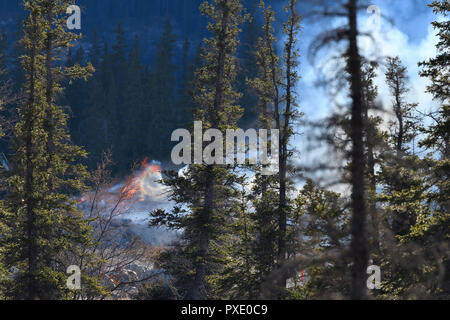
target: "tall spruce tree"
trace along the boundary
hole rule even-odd
[[[0,75],[0,81],[3,82],[8,79],[7,78],[6,70],[7,64],[7,36],[5,30],[0,30],[0,70],[2,70],[1,74]]]
[[[408,160],[412,160],[412,146],[409,144],[419,135],[417,121],[414,115],[414,110],[417,104],[407,103],[406,96],[409,90],[408,85],[408,81],[407,68],[402,65],[401,60],[397,57],[394,58],[388,57],[387,60],[386,82],[390,90],[392,97],[392,110],[395,120],[389,122],[390,131],[387,135],[387,142],[391,149],[386,152],[384,163],[381,165],[383,182],[388,185],[391,193],[400,192],[408,188],[408,175],[402,175],[403,170],[416,170]],[[395,235],[404,235],[409,231],[411,224],[415,219],[414,212],[410,210],[396,210],[391,217]],[[411,188],[414,184],[411,180],[410,184]]]
[[[256,61],[256,51],[257,43],[261,30],[260,21],[258,13],[258,0],[246,1],[247,6],[246,9],[249,14],[249,19],[244,24],[241,39],[241,44],[238,50],[239,64],[238,62],[237,90],[243,94],[239,102],[245,112],[239,122],[240,126],[245,128],[254,123],[258,116],[258,98],[247,84],[247,79],[252,79],[257,76],[258,68]]]
[[[263,166],[255,168],[255,187],[253,188],[252,201],[255,211],[251,218],[254,225],[255,231],[252,248],[254,257],[254,266],[258,287],[256,292],[258,297],[262,294],[261,289],[261,285],[274,270],[276,265],[278,250],[276,241],[278,234],[278,221],[276,213],[279,206],[279,187],[277,175],[271,176],[263,175],[263,170],[268,169]],[[258,96],[259,119],[258,124],[260,128],[270,130],[276,127],[274,110],[279,108],[280,98],[279,79],[281,71],[279,64],[280,59],[275,52],[275,47],[276,39],[274,35],[274,29],[275,13],[270,6],[266,6],[261,0],[260,6],[262,13],[264,23],[257,43],[256,60],[258,68],[258,77],[248,82]]]
[[[350,144],[348,157],[349,171],[349,177],[351,188],[351,194],[352,210],[350,255],[353,259],[352,270],[352,287],[350,295],[352,299],[363,299],[367,298],[366,274],[369,257],[369,247],[367,233],[367,188],[365,176],[366,170],[366,144],[365,140],[366,124],[364,120],[365,110],[363,94],[362,59],[358,44],[360,32],[358,28],[358,11],[361,7],[359,0],[343,0],[335,6],[323,1],[324,8],[321,14],[325,17],[345,17],[347,21],[346,25],[322,32],[311,47],[313,55],[317,53],[320,49],[327,45],[345,40],[347,43],[345,52],[342,56],[346,58],[346,72],[349,85],[350,110],[347,114],[348,118],[347,129]]]
[[[4,134],[2,130],[2,126],[4,125],[4,118],[2,112],[4,105],[9,99],[10,89],[7,84],[4,80],[0,80],[0,139],[2,139]],[[4,267],[4,248],[2,244],[2,239],[0,239],[0,299],[4,298],[3,291],[4,293],[4,284],[7,279],[8,274]],[[6,209],[2,199],[0,199],[0,234],[4,235],[7,234],[7,227],[4,221],[7,216],[8,212]],[[0,195],[6,190],[3,190],[5,183],[4,179],[4,175],[6,168],[4,168],[4,163],[0,161],[0,185],[3,187],[0,187]],[[0,75],[6,74],[6,70],[0,66]],[[0,61],[2,58],[3,52],[0,51]],[[0,157],[4,157],[1,153]]]
[[[14,39],[15,45],[14,43],[12,54],[12,69],[11,73],[14,84],[15,91],[19,91],[22,87],[25,81],[25,75],[22,66],[20,57],[23,55],[24,51],[23,45],[21,41],[24,35],[24,21],[20,15],[17,20],[16,28],[16,32],[14,34]]]
[[[375,262],[379,255],[380,245],[380,222],[382,219],[380,212],[377,207],[377,179],[376,166],[379,165],[382,151],[384,146],[384,137],[379,127],[383,120],[379,116],[375,116],[374,113],[377,109],[376,100],[378,93],[378,89],[374,82],[378,65],[376,62],[369,62],[364,59],[362,63],[362,93],[364,108],[364,112],[363,117],[365,125],[364,139],[366,146],[366,167],[368,198],[368,215],[370,219],[368,227],[370,238],[372,258]]]
[[[359,52],[358,43],[358,26],[357,21],[358,0],[349,0],[346,5],[348,22],[348,26],[347,35],[349,44],[348,47],[348,71],[350,75],[350,87],[352,102],[350,127],[351,125],[351,138],[352,142],[351,163],[352,205],[352,211],[351,233],[352,237],[351,248],[351,254],[353,258],[352,275],[352,286],[351,297],[354,299],[363,299],[367,297],[366,276],[368,261],[367,222],[367,210],[365,177],[364,130],[364,109],[362,97],[361,57]]]
[[[393,99],[393,112],[395,116],[395,122],[390,124],[395,128],[395,132],[391,136],[395,139],[394,143],[397,154],[401,154],[406,144],[411,142],[414,137],[413,130],[418,126],[413,116],[413,110],[418,105],[405,102],[406,97],[405,96],[409,90],[407,87],[408,81],[407,68],[403,66],[399,58],[400,57],[387,57],[387,63],[386,80]]]
[[[294,227],[293,231],[295,235],[294,250],[302,256],[319,256],[336,251],[343,252],[348,245],[349,239],[350,212],[346,204],[346,199],[337,193],[323,189],[308,180],[294,201],[294,213],[292,219]],[[319,263],[309,263],[298,269],[295,277],[290,281],[294,283],[289,290],[289,297],[296,299],[331,299],[341,298],[348,295],[350,291],[350,273],[348,267],[350,260],[346,257],[338,259],[331,258]]]
[[[297,37],[301,28],[300,24],[302,18],[297,11],[297,0],[290,0],[289,5],[285,7],[285,11],[289,14],[288,21],[283,24],[283,32],[286,37],[284,45],[284,53],[282,59],[283,68],[281,79],[281,87],[283,94],[279,97],[281,104],[274,109],[276,129],[280,130],[279,155],[279,198],[278,221],[278,258],[277,263],[281,267],[287,258],[288,248],[287,230],[289,213],[290,213],[288,194],[290,186],[289,169],[289,162],[292,155],[289,144],[294,133],[293,122],[299,114],[297,108],[296,85],[298,81],[298,77],[297,68],[299,64],[299,52],[297,48],[298,41]],[[286,287],[286,278],[282,276],[279,290],[284,290]]]
[[[154,154],[158,154],[164,161],[170,157],[170,144],[166,142],[170,140],[170,134],[176,127],[176,120],[178,116],[179,109],[174,98],[176,91],[176,79],[175,75],[176,67],[173,63],[176,38],[174,34],[170,16],[167,18],[164,30],[157,48],[151,79],[150,89],[152,93],[150,101],[149,99],[151,112],[147,112],[150,116],[147,124],[151,129],[152,135],[158,138],[152,140],[149,149]]]
[[[230,223],[231,211],[238,195],[233,187],[239,180],[230,167],[220,163],[212,164],[207,162],[191,165],[181,177],[175,172],[169,173],[164,183],[172,188],[172,199],[178,204],[171,213],[160,211],[153,212],[154,224],[164,224],[184,230],[182,251],[192,267],[186,286],[184,297],[188,299],[204,299],[209,297],[211,293],[209,280],[211,275],[218,274],[221,269],[221,247],[223,243],[224,228]],[[243,9],[240,0],[216,0],[212,3],[204,2],[201,7],[201,12],[212,20],[207,29],[212,33],[211,38],[205,40],[205,45],[202,57],[203,63],[201,68],[197,70],[194,99],[197,106],[194,119],[203,122],[203,129],[218,129],[225,136],[225,130],[236,128],[237,122],[242,114],[242,109],[234,103],[241,97],[233,88],[236,76],[236,49],[238,42],[239,26],[243,19],[241,13]],[[211,149],[203,154],[209,158],[214,157],[213,153],[218,152],[217,145],[224,143],[215,136],[216,149]],[[223,158],[223,154],[216,154],[215,157]]]
[[[6,240],[6,260],[9,266],[16,266],[19,270],[19,274],[14,282],[10,284],[8,295],[15,298],[28,299],[59,299],[67,297],[66,278],[65,271],[70,263],[65,257],[71,254],[78,255],[77,244],[82,243],[88,245],[91,241],[89,228],[70,196],[82,190],[86,171],[84,167],[75,163],[79,157],[84,157],[85,153],[81,148],[71,145],[67,127],[67,115],[62,107],[56,104],[57,95],[62,91],[61,82],[63,78],[86,78],[93,68],[80,66],[60,67],[61,52],[72,46],[79,36],[65,30],[66,20],[66,10],[72,1],[31,0],[23,2],[28,15],[25,24],[23,43],[25,53],[22,63],[26,76],[26,99],[19,109],[19,119],[14,132],[14,154],[11,173],[8,179],[9,196],[6,203],[13,214],[7,220],[9,227],[14,228],[14,233],[9,234]]]
[[[389,131],[385,133],[385,148],[382,160],[377,175],[377,180],[379,184],[378,205],[382,209],[383,217],[381,228],[383,236],[380,242],[379,254],[376,260],[383,270],[384,280],[381,291],[376,293],[382,297],[399,298],[418,297],[423,278],[420,271],[420,257],[424,252],[422,244],[405,241],[407,235],[411,233],[412,228],[420,216],[427,216],[431,213],[426,198],[427,191],[426,180],[426,171],[422,161],[414,152],[414,147],[412,143],[419,132],[414,110],[416,105],[406,101],[409,88],[407,70],[397,56],[396,58],[387,58],[385,78],[392,97],[392,105],[389,111],[393,115],[393,119],[388,121]],[[408,265],[401,257],[407,257],[409,262],[415,260],[414,264]],[[414,278],[421,279],[417,282]]]
[[[434,152],[432,163],[430,179],[436,187],[430,193],[430,199],[434,205],[434,212],[428,221],[417,223],[415,230],[428,230],[420,236],[425,245],[432,248],[432,243],[439,244],[440,249],[435,255],[440,263],[434,264],[435,268],[433,276],[439,275],[440,280],[436,286],[438,296],[448,298],[450,294],[450,262],[448,252],[450,245],[449,237],[450,223],[450,201],[448,195],[450,191],[450,162],[449,158],[450,152],[450,88],[449,83],[450,75],[450,59],[449,55],[450,41],[450,22],[448,18],[450,11],[450,2],[446,0],[436,0],[429,5],[435,14],[439,14],[445,18],[441,21],[435,21],[431,24],[437,30],[438,42],[437,47],[437,56],[419,64],[422,68],[420,75],[431,79],[431,85],[427,87],[427,91],[432,94],[434,98],[440,105],[437,113],[432,115],[433,124],[424,130],[426,136],[420,145]]]
[[[191,43],[188,38],[185,38],[183,45],[182,58],[182,64],[180,81],[178,95],[177,103],[178,115],[176,122],[179,127],[186,127],[193,119],[192,114],[194,106],[192,96],[190,93],[192,80],[193,80],[194,72],[192,69],[192,62],[189,58],[190,54]]]
[[[433,124],[424,130],[426,137],[421,144],[423,147],[436,150],[441,154],[440,160],[435,163],[436,175],[448,179],[442,179],[443,183],[439,186],[440,196],[438,196],[440,205],[448,216],[449,213],[450,203],[447,196],[450,190],[449,175],[450,169],[449,164],[450,146],[450,97],[449,72],[450,22],[447,18],[442,21],[436,21],[432,23],[433,27],[438,31],[437,35],[439,40],[437,46],[438,56],[418,64],[423,68],[419,74],[423,77],[428,77],[431,81],[431,85],[427,87],[427,91],[432,94],[435,100],[440,103],[440,107],[436,114],[432,115]],[[441,15],[448,18],[450,10],[450,2],[447,0],[434,1],[429,5],[433,10],[434,13]]]
[[[143,117],[144,99],[142,65],[138,37],[136,36],[134,40],[134,44],[129,54],[128,60],[127,79],[128,79],[126,93],[125,106],[126,110],[129,110],[122,121],[125,123],[122,135],[126,149],[124,150],[127,163],[130,165],[137,159],[143,159],[147,156],[145,153],[145,144],[141,133],[149,131],[149,128],[145,126],[146,123],[142,121]],[[135,143],[128,143],[128,141],[132,141]]]
[[[284,45],[284,53],[281,58],[277,56],[275,48],[276,39],[273,31],[274,12],[261,1],[261,7],[263,11],[264,24],[258,41],[256,57],[259,70],[257,78],[249,82],[259,96],[259,126],[265,129],[278,129],[280,134],[278,157],[279,165],[277,178],[262,175],[260,170],[265,168],[261,168],[256,172],[257,186],[254,191],[256,197],[254,203],[256,209],[255,222],[260,231],[254,248],[261,251],[256,254],[257,268],[261,283],[277,267],[282,268],[284,263],[292,253],[289,246],[293,239],[289,235],[288,224],[291,214],[288,194],[292,187],[290,172],[290,161],[293,154],[289,144],[294,133],[293,124],[300,114],[297,109],[295,88],[298,80],[297,72],[299,53],[297,47],[297,37],[300,30],[301,17],[296,10],[297,1],[290,1],[285,10],[288,14],[288,20],[283,25],[283,32],[286,38]],[[272,297],[280,297],[285,294],[287,275],[281,275],[277,288],[273,288]],[[276,240],[275,248],[273,241]]]

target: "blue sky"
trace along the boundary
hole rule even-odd
[[[428,59],[436,55],[435,45],[437,41],[436,32],[432,27],[430,23],[438,18],[426,4],[427,0],[374,0],[369,3],[379,7],[383,15],[391,19],[393,23],[382,20],[379,31],[373,30],[373,26],[369,24],[370,14],[362,11],[360,15],[359,26],[361,30],[370,30],[374,41],[367,38],[361,39],[360,44],[361,52],[368,58],[382,62],[385,56],[399,56],[403,63],[408,69],[411,90],[408,94],[407,101],[411,103],[417,102],[421,110],[429,110],[436,107],[436,103],[432,101],[432,97],[425,90],[429,80],[419,77],[418,62]],[[299,99],[300,110],[304,112],[306,120],[318,120],[331,114],[336,107],[325,90],[317,86],[316,82],[318,70],[318,66],[328,61],[326,55],[319,56],[315,65],[311,65],[307,55],[308,48],[317,33],[324,30],[328,27],[340,25],[337,21],[312,21],[306,20],[299,45],[301,56],[301,66],[299,72],[302,78],[298,84],[297,91]],[[303,162],[307,161],[312,164],[316,164],[320,161],[333,161],[331,154],[327,148],[325,142],[315,141],[317,149],[313,152],[307,149],[309,139],[314,134],[310,129],[298,128],[303,134],[296,137],[293,144],[300,153],[299,159]],[[391,102],[389,91],[385,83],[383,67],[380,67],[376,81],[380,97],[379,101],[385,110],[390,110]],[[381,115],[387,121],[390,117],[389,111]],[[333,48],[324,49],[324,53],[332,54]]]
[[[435,33],[430,24],[436,17],[430,8],[426,6],[426,0],[377,0],[370,3],[380,7],[382,14],[392,19],[394,24],[382,20],[380,32],[372,32],[375,42],[366,38],[360,40],[360,46],[363,53],[370,58],[383,60],[382,56],[393,55],[399,55],[404,64],[408,67],[411,83],[416,92],[410,92],[411,99],[422,100],[417,102],[430,103],[428,95],[424,93],[422,87],[427,81],[418,77],[418,62],[431,57],[435,55],[435,46],[436,40]],[[315,66],[311,65],[306,53],[311,42],[315,35],[326,28],[325,23],[313,23],[307,21],[303,30],[299,47],[302,55],[300,73],[303,77],[300,81],[298,91],[305,113],[315,117],[325,113],[329,109],[322,105],[330,103],[322,89],[317,89],[315,83],[317,72],[316,68],[321,64],[320,59]],[[370,15],[362,12],[360,16],[360,29],[368,30],[367,25]],[[382,71],[378,83],[381,87],[383,82]],[[384,95],[384,90],[380,87],[380,95]]]

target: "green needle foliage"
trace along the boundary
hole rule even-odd
[[[220,272],[224,255],[222,248],[227,240],[224,235],[231,222],[231,210],[238,194],[235,189],[235,185],[239,180],[231,165],[191,165],[185,172],[183,176],[179,176],[177,172],[169,172],[163,182],[173,190],[171,198],[177,205],[172,212],[157,211],[152,213],[154,225],[165,225],[183,230],[183,239],[175,255],[184,259],[187,272],[183,279],[184,285],[183,296],[189,299],[204,299],[212,296],[211,283]],[[201,5],[201,12],[211,20],[207,27],[212,36],[204,41],[204,47],[201,56],[201,65],[195,74],[194,93],[193,98],[196,105],[194,120],[203,122],[204,130],[211,128],[219,129],[224,136],[227,129],[237,128],[237,121],[242,117],[242,108],[236,104],[241,95],[234,90],[236,79],[236,52],[238,41],[239,27],[243,21],[241,0],[216,0],[212,3],[206,2]]]
[[[65,109],[55,102],[64,89],[61,85],[63,80],[86,79],[93,70],[92,66],[83,67],[76,65],[69,67],[61,66],[60,61],[67,49],[73,46],[81,36],[66,30],[66,9],[73,1],[32,0],[23,2],[28,15],[24,23],[24,28],[22,65],[26,75],[24,103],[19,107],[19,120],[15,126],[12,163],[8,183],[8,197],[6,204],[10,213],[5,220],[11,231],[5,239],[5,254],[8,265],[16,267],[19,271],[15,279],[8,285],[8,296],[18,299],[64,299],[68,296],[66,268],[70,265],[70,257],[79,254],[78,244],[88,245],[91,241],[91,231],[72,197],[84,190],[84,182],[88,175],[85,167],[76,162],[87,155],[82,148],[72,145],[67,128],[68,115]]]

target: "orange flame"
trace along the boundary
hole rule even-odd
[[[121,195],[125,200],[129,200],[133,199],[137,196],[139,196],[142,202],[146,196],[151,196],[151,189],[147,187],[147,184],[152,183],[156,174],[161,172],[161,167],[158,165],[153,165],[149,164],[148,159],[146,158],[142,161],[140,170],[135,175],[128,178],[124,188],[121,190]]]

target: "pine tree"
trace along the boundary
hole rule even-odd
[[[278,266],[282,266],[287,257],[288,250],[287,241],[287,227],[290,208],[289,204],[288,194],[289,188],[288,165],[292,152],[289,148],[290,140],[294,133],[293,126],[293,122],[298,115],[295,89],[298,79],[297,68],[299,64],[299,53],[296,47],[298,41],[297,37],[301,28],[300,23],[302,18],[298,13],[296,8],[297,0],[290,0],[288,5],[284,10],[290,14],[287,22],[283,24],[283,32],[286,37],[282,62],[285,69],[281,81],[284,94],[279,98],[284,102],[284,106],[281,110],[278,105],[275,109],[275,119],[276,127],[280,132],[279,155],[279,188],[278,231],[278,258],[277,262]],[[286,279],[282,278],[280,284],[280,290],[284,290],[286,286]]]
[[[376,166],[380,164],[382,154],[384,147],[384,137],[379,127],[383,120],[378,116],[372,115],[377,109],[375,100],[378,94],[378,89],[374,82],[378,65],[376,62],[369,62],[364,59],[362,63],[362,93],[364,108],[365,137],[367,166],[366,173],[367,177],[368,203],[368,213],[370,220],[368,229],[370,236],[372,259],[378,258],[380,249],[380,222],[382,219],[380,212],[377,207],[377,177]]]
[[[151,145],[148,149],[162,158],[162,160],[168,159],[170,155],[170,144],[166,144],[170,139],[170,133],[176,129],[176,120],[178,116],[178,112],[174,97],[176,86],[176,79],[175,75],[176,67],[173,63],[176,37],[173,33],[173,29],[170,17],[167,17],[164,31],[162,35],[157,50],[151,80],[152,99],[150,101],[151,112],[149,114],[152,116],[148,119],[147,126],[151,127],[152,135],[157,138],[152,139]]]
[[[7,75],[6,66],[4,62],[2,65],[2,61],[4,61],[4,50],[0,50],[0,139],[2,138],[4,134],[2,130],[3,120],[4,122],[3,115],[3,111],[5,104],[6,103],[8,99],[7,94],[8,96],[8,85],[5,79],[6,75]]]
[[[0,70],[3,70],[0,74],[0,82],[5,82],[7,79],[6,71],[7,67],[7,36],[5,31],[4,30],[0,30]]]
[[[255,168],[255,185],[252,191],[252,204],[256,211],[251,216],[255,231],[252,246],[255,272],[258,285],[256,292],[257,297],[261,296],[261,285],[271,273],[275,270],[278,250],[276,240],[278,235],[277,230],[278,221],[276,213],[279,206],[278,183],[278,178],[276,175],[272,176],[263,175],[262,170],[267,169],[263,166]],[[262,11],[264,23],[257,43],[256,60],[258,68],[258,77],[248,82],[258,97],[258,107],[259,119],[258,124],[261,129],[273,129],[276,127],[274,109],[278,109],[279,101],[279,75],[281,71],[279,64],[279,58],[275,52],[275,47],[276,39],[274,35],[274,31],[273,24],[275,20],[275,14],[270,6],[265,6],[264,2],[260,2],[260,7]]]
[[[4,105],[9,100],[10,90],[10,86],[4,80],[0,80],[0,139],[2,139],[4,134],[2,130],[2,126],[4,123],[4,118],[2,112]],[[0,239],[0,299],[4,299],[4,283],[7,279],[8,273],[4,266],[4,248],[2,244],[2,239]],[[4,222],[9,213],[6,209],[2,199],[0,197],[0,234],[4,235],[8,233],[8,229]],[[0,187],[0,194],[4,193],[3,186],[5,185],[4,177],[4,173],[5,169],[0,162],[0,184],[2,187]],[[0,64],[0,78],[4,78],[2,76],[6,74],[6,70]],[[3,52],[0,50],[0,61],[2,60],[2,56]]]
[[[417,104],[410,104],[405,101],[405,95],[408,93],[407,84],[408,79],[407,70],[402,64],[398,57],[387,57],[387,65],[386,80],[393,98],[393,110],[396,120],[392,125],[395,129],[395,133],[393,134],[396,153],[401,154],[406,144],[412,141],[414,137],[413,131],[417,124],[413,116],[413,111]]]
[[[436,177],[441,177],[442,182],[439,186],[440,192],[438,198],[440,205],[447,215],[449,214],[450,204],[447,196],[450,190],[449,176],[450,168],[449,156],[450,154],[450,106],[449,71],[449,53],[450,41],[449,37],[450,29],[450,21],[444,19],[442,22],[436,21],[432,23],[433,27],[438,30],[437,35],[439,39],[437,46],[438,55],[434,58],[420,63],[419,66],[424,67],[420,73],[421,77],[427,77],[431,80],[431,84],[426,90],[432,94],[435,100],[441,104],[437,113],[431,116],[434,124],[423,130],[427,137],[420,143],[423,147],[436,150],[441,154],[440,159],[434,165]],[[433,1],[429,6],[433,9],[434,13],[448,17],[450,10],[450,4],[448,0],[442,0],[440,1]]]
[[[177,105],[178,113],[177,111],[178,116],[176,120],[178,127],[184,127],[193,121],[192,114],[194,106],[191,93],[190,95],[191,88],[191,84],[193,79],[194,73],[192,69],[192,63],[189,58],[189,55],[191,44],[188,38],[186,38],[183,44],[182,67],[181,72],[181,76],[178,95]]]
[[[85,120],[86,134],[86,138],[83,144],[86,145],[90,153],[88,163],[90,168],[95,168],[96,164],[100,162],[104,151],[111,149],[118,152],[115,142],[114,130],[114,126],[116,119],[117,99],[115,73],[113,72],[112,55],[109,49],[109,44],[105,42],[103,48],[101,57],[98,57],[99,65],[96,69],[94,76],[90,78],[89,85],[89,103],[87,115]],[[118,158],[115,163],[119,163]]]
[[[395,128],[387,136],[391,151],[386,155],[379,174],[379,180],[382,186],[379,198],[386,216],[386,226],[383,231],[384,237],[382,244],[381,266],[384,273],[384,280],[380,297],[389,299],[436,298],[448,296],[448,272],[445,271],[448,265],[448,242],[446,236],[449,224],[449,216],[445,209],[445,200],[441,202],[441,186],[446,184],[448,173],[439,166],[439,160],[434,159],[433,153],[421,159],[415,151],[414,140],[420,136],[418,118],[413,112],[415,105],[406,103],[405,95],[408,91],[407,71],[398,58],[389,58],[386,76],[393,98],[393,108],[395,119],[391,126]],[[446,149],[437,148],[424,142],[431,136],[427,135],[419,146],[425,147],[434,152],[441,152]]]
[[[344,180],[349,180],[351,187],[352,218],[350,231],[351,235],[350,254],[353,260],[351,283],[351,298],[357,300],[367,298],[366,274],[369,257],[369,246],[367,234],[367,182],[365,178],[366,168],[366,143],[364,139],[366,131],[366,124],[364,120],[365,110],[363,95],[362,60],[358,45],[358,17],[357,13],[360,8],[360,0],[345,0],[334,6],[324,3],[325,7],[322,13],[324,17],[344,17],[348,20],[346,25],[322,32],[311,47],[313,55],[327,45],[345,40],[347,44],[345,53],[341,56],[346,59],[345,73],[349,84],[351,106],[345,120],[338,119],[341,124],[346,126],[346,131],[350,137],[348,159],[349,179],[345,178]],[[332,7],[330,11],[328,6]]]
[[[119,22],[115,31],[116,35],[115,43],[112,46],[112,50],[110,58],[111,69],[107,71],[108,86],[105,86],[107,93],[106,107],[110,109],[111,115],[111,125],[110,130],[113,142],[114,154],[117,158],[118,171],[122,173],[129,170],[130,165],[127,161],[127,143],[123,134],[126,130],[124,121],[133,110],[126,109],[126,92],[128,84],[127,42],[123,25]]]
[[[14,155],[11,174],[8,179],[9,194],[7,205],[14,215],[7,220],[9,226],[15,231],[7,236],[6,258],[9,265],[17,267],[20,272],[15,282],[11,284],[8,294],[12,297],[26,299],[59,299],[67,297],[68,291],[64,286],[66,281],[65,271],[70,263],[65,257],[69,254],[77,255],[77,243],[90,244],[90,231],[82,215],[77,209],[70,195],[75,194],[83,189],[83,180],[86,176],[86,171],[83,166],[76,164],[77,158],[85,156],[85,152],[80,148],[70,144],[70,138],[67,132],[67,116],[63,108],[56,104],[57,94],[62,91],[61,76],[73,79],[88,77],[92,67],[63,67],[59,65],[60,53],[73,45],[78,36],[65,30],[65,14],[69,1],[34,0],[23,3],[28,14],[25,24],[25,34],[22,41],[25,53],[22,63],[26,76],[26,100],[19,110],[20,119],[16,126],[14,134]]]
[[[89,95],[88,82],[83,79],[74,79],[67,82],[65,91],[64,92],[64,96],[58,99],[59,102],[70,106],[70,117],[68,120],[69,129],[74,143],[81,146],[86,141],[85,134],[86,129],[82,120],[88,117],[87,108],[89,104]],[[66,61],[66,67],[72,67],[76,65],[84,65],[86,59],[84,50],[81,45],[76,51],[74,57],[72,54],[72,50],[69,49],[68,55]]]
[[[410,142],[418,135],[417,122],[413,112],[417,104],[411,104],[406,102],[406,95],[408,91],[408,81],[407,68],[403,66],[398,56],[394,58],[388,57],[387,62],[386,81],[391,93],[393,101],[392,111],[395,116],[395,121],[389,121],[391,131],[387,136],[391,151],[391,156],[385,155],[386,160],[382,165],[382,178],[384,183],[389,186],[390,191],[384,190],[389,193],[400,192],[415,184],[411,181],[410,183],[406,175],[401,174],[402,170],[411,170],[408,166],[408,157],[413,155],[406,151],[411,149]],[[409,231],[411,224],[416,219],[410,210],[402,210],[400,211],[395,211],[392,217],[393,221],[393,227],[395,235],[404,235]],[[408,175],[414,175],[411,171]]]
[[[92,41],[92,45],[89,51],[89,59],[94,67],[98,68],[100,64],[101,49],[101,45],[100,43],[98,34],[96,29],[94,29]]]
[[[306,184],[300,191],[294,202],[294,212],[292,220],[295,227],[293,231],[296,240],[293,247],[302,256],[319,256],[337,251],[342,253],[348,245],[349,239],[350,211],[346,208],[345,198],[334,192],[325,190],[314,184],[311,180],[307,180]],[[289,297],[296,299],[335,299],[348,295],[350,291],[350,273],[348,269],[349,259],[342,257],[338,259],[330,259],[313,264],[303,265],[298,271],[293,280],[294,286],[289,289]]]
[[[357,35],[358,35],[357,18],[358,0],[349,0],[347,4],[348,30],[348,71],[350,75],[350,82],[352,103],[351,114],[351,138],[352,142],[351,165],[352,205],[353,213],[351,227],[352,242],[351,243],[351,250],[353,259],[352,278],[352,286],[351,297],[354,299],[362,299],[366,298],[366,275],[368,260],[367,228],[366,224],[367,216],[366,189],[364,176],[365,170],[364,143],[363,139],[364,133],[364,123],[363,118],[364,110],[362,96],[361,58],[359,53]]]
[[[429,259],[433,272],[431,272],[430,278],[436,277],[432,283],[433,292],[439,297],[448,298],[450,294],[450,272],[448,272],[450,265],[448,250],[450,246],[449,238],[450,222],[450,203],[448,195],[450,191],[450,162],[449,158],[450,152],[450,105],[449,74],[450,22],[447,18],[442,21],[436,21],[431,24],[438,32],[437,56],[418,64],[423,68],[419,74],[423,77],[427,77],[431,80],[431,84],[426,90],[441,104],[437,114],[431,115],[433,124],[424,130],[426,137],[419,145],[434,152],[435,156],[426,159],[428,164],[431,164],[431,173],[429,178],[434,186],[428,196],[433,205],[433,213],[425,219],[419,219],[414,227],[411,236],[415,239],[419,238],[432,253],[435,260]],[[440,14],[445,18],[449,16],[450,4],[448,0],[436,0],[429,5],[435,14]]]
[[[14,40],[15,44],[13,48],[12,57],[12,70],[11,72],[15,90],[17,92],[23,85],[25,81],[25,74],[22,66],[20,57],[23,55],[24,51],[23,45],[20,40],[24,37],[24,23],[23,19],[19,15],[17,22],[17,27],[16,31],[14,35]]]
[[[264,25],[262,29],[262,35],[258,41],[257,62],[259,69],[257,78],[249,82],[259,96],[259,125],[266,129],[278,129],[280,133],[278,174],[276,179],[264,176],[260,172],[256,173],[256,180],[260,188],[255,188],[255,193],[257,197],[254,202],[256,210],[255,219],[257,225],[261,231],[256,242],[256,249],[262,253],[257,253],[257,268],[261,282],[273,271],[274,267],[281,268],[291,253],[290,244],[292,240],[289,236],[288,224],[291,214],[288,194],[292,187],[291,184],[289,163],[293,153],[289,148],[291,138],[294,133],[293,124],[300,114],[297,109],[295,87],[298,80],[297,72],[299,53],[296,47],[298,34],[300,30],[301,17],[296,10],[297,1],[289,1],[289,5],[284,10],[289,13],[288,21],[283,25],[283,31],[286,38],[284,45],[284,53],[282,57],[278,57],[275,51],[275,44],[276,40],[273,29],[274,13],[270,7],[266,7],[262,1],[260,5],[263,11]],[[271,294],[278,297],[284,296],[285,292],[287,277],[283,275]],[[276,234],[276,250],[270,241],[274,241],[273,234],[274,230]],[[273,197],[278,197],[277,202]]]
[[[144,99],[142,73],[142,66],[139,45],[137,35],[135,38],[133,47],[129,54],[128,63],[128,80],[126,92],[126,101],[125,108],[130,111],[126,113],[126,117],[122,120],[125,124],[122,138],[127,148],[123,151],[127,156],[127,163],[131,164],[137,159],[143,159],[147,156],[145,153],[145,143],[142,138],[142,133],[148,130],[146,123],[142,120],[144,116],[143,110],[144,106]],[[127,141],[132,141],[135,143],[127,143]]]
[[[261,28],[258,17],[258,2],[253,0],[248,2],[246,10],[248,11],[249,18],[243,26],[243,30],[241,38],[241,44],[238,50],[239,63],[238,66],[239,70],[237,78],[237,90],[242,93],[242,97],[238,103],[244,108],[244,113],[239,123],[241,127],[247,127],[257,119],[258,115],[258,98],[247,84],[247,79],[253,79],[257,76],[258,68],[256,61],[256,48],[258,39],[262,28]]]
[[[222,232],[220,240],[223,245],[214,249],[219,251],[219,255],[223,257],[220,261],[223,265],[221,272],[210,277],[212,283],[213,295],[214,299],[248,300],[252,300],[258,297],[259,282],[258,281],[258,274],[254,268],[255,264],[254,243],[254,236],[257,232],[255,223],[250,210],[250,198],[247,190],[249,182],[242,179],[236,189],[236,199],[231,203],[230,218],[230,223]]]
[[[204,299],[210,296],[210,276],[221,273],[221,251],[223,230],[230,222],[231,211],[238,195],[233,188],[238,179],[229,166],[205,163],[192,165],[180,176],[175,172],[170,173],[164,183],[172,188],[172,199],[177,203],[177,207],[170,213],[159,211],[153,213],[154,223],[170,225],[184,231],[184,239],[185,246],[182,251],[192,268],[185,290],[185,299]],[[238,120],[242,114],[241,108],[235,104],[240,96],[233,88],[236,76],[236,49],[238,42],[239,26],[242,21],[242,6],[240,0],[215,0],[214,4],[206,2],[201,5],[201,12],[213,21],[207,26],[213,37],[205,41],[204,51],[202,55],[203,65],[196,73],[195,93],[194,97],[197,107],[194,117],[197,121],[202,121],[204,129],[216,128],[223,133],[228,129],[235,128]]]

